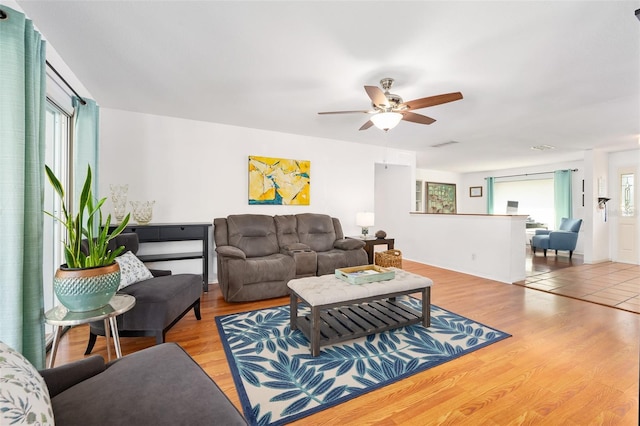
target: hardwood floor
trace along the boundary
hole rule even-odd
[[[433,279],[432,303],[509,333],[512,337],[396,383],[298,421],[295,425],[510,425],[531,424],[554,425],[638,425],[640,315],[634,313],[516,285],[510,285],[424,265],[404,260],[404,269]],[[219,385],[236,406],[241,408],[215,323],[215,316],[288,303],[286,298],[242,304],[227,304],[222,298],[217,285],[210,285],[210,291],[202,297],[202,321],[196,321],[191,312],[167,334],[167,340],[181,344]],[[60,344],[56,365],[83,358],[89,329],[80,325],[66,334]],[[153,345],[154,338],[122,338],[122,350],[125,355]],[[94,352],[106,357],[105,338],[98,338]]]

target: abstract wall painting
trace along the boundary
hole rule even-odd
[[[439,183],[427,182],[427,195],[426,193],[427,208],[426,213],[449,214],[456,214],[456,184]]]
[[[257,156],[249,156],[249,205],[310,205],[310,161],[275,158]]]

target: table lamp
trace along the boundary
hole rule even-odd
[[[358,212],[356,218],[356,224],[362,227],[362,237],[366,239],[368,232],[368,227],[373,226],[374,224],[374,212]]]

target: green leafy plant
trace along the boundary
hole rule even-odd
[[[123,245],[112,251],[108,247],[108,243],[123,231],[129,220],[129,213],[112,233],[108,233],[111,221],[111,214],[107,216],[104,225],[101,229],[102,215],[101,208],[107,197],[98,200],[95,204],[92,192],[92,171],[89,165],[81,194],[76,216],[70,216],[65,203],[65,195],[63,187],[51,169],[45,165],[46,174],[53,188],[60,198],[62,207],[62,215],[58,217],[48,212],[44,212],[59,221],[65,226],[67,236],[64,245],[66,267],[72,269],[80,269],[110,265],[124,249]],[[86,254],[82,247],[82,239],[86,240]]]

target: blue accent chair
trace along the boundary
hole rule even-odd
[[[531,244],[532,250],[535,255],[537,249],[542,249],[546,258],[548,248],[555,251],[557,256],[558,250],[568,250],[570,260],[576,247],[578,237],[578,233],[582,223],[582,219],[574,219],[562,218],[559,229],[554,231],[548,230],[536,230],[536,234],[532,237]]]

